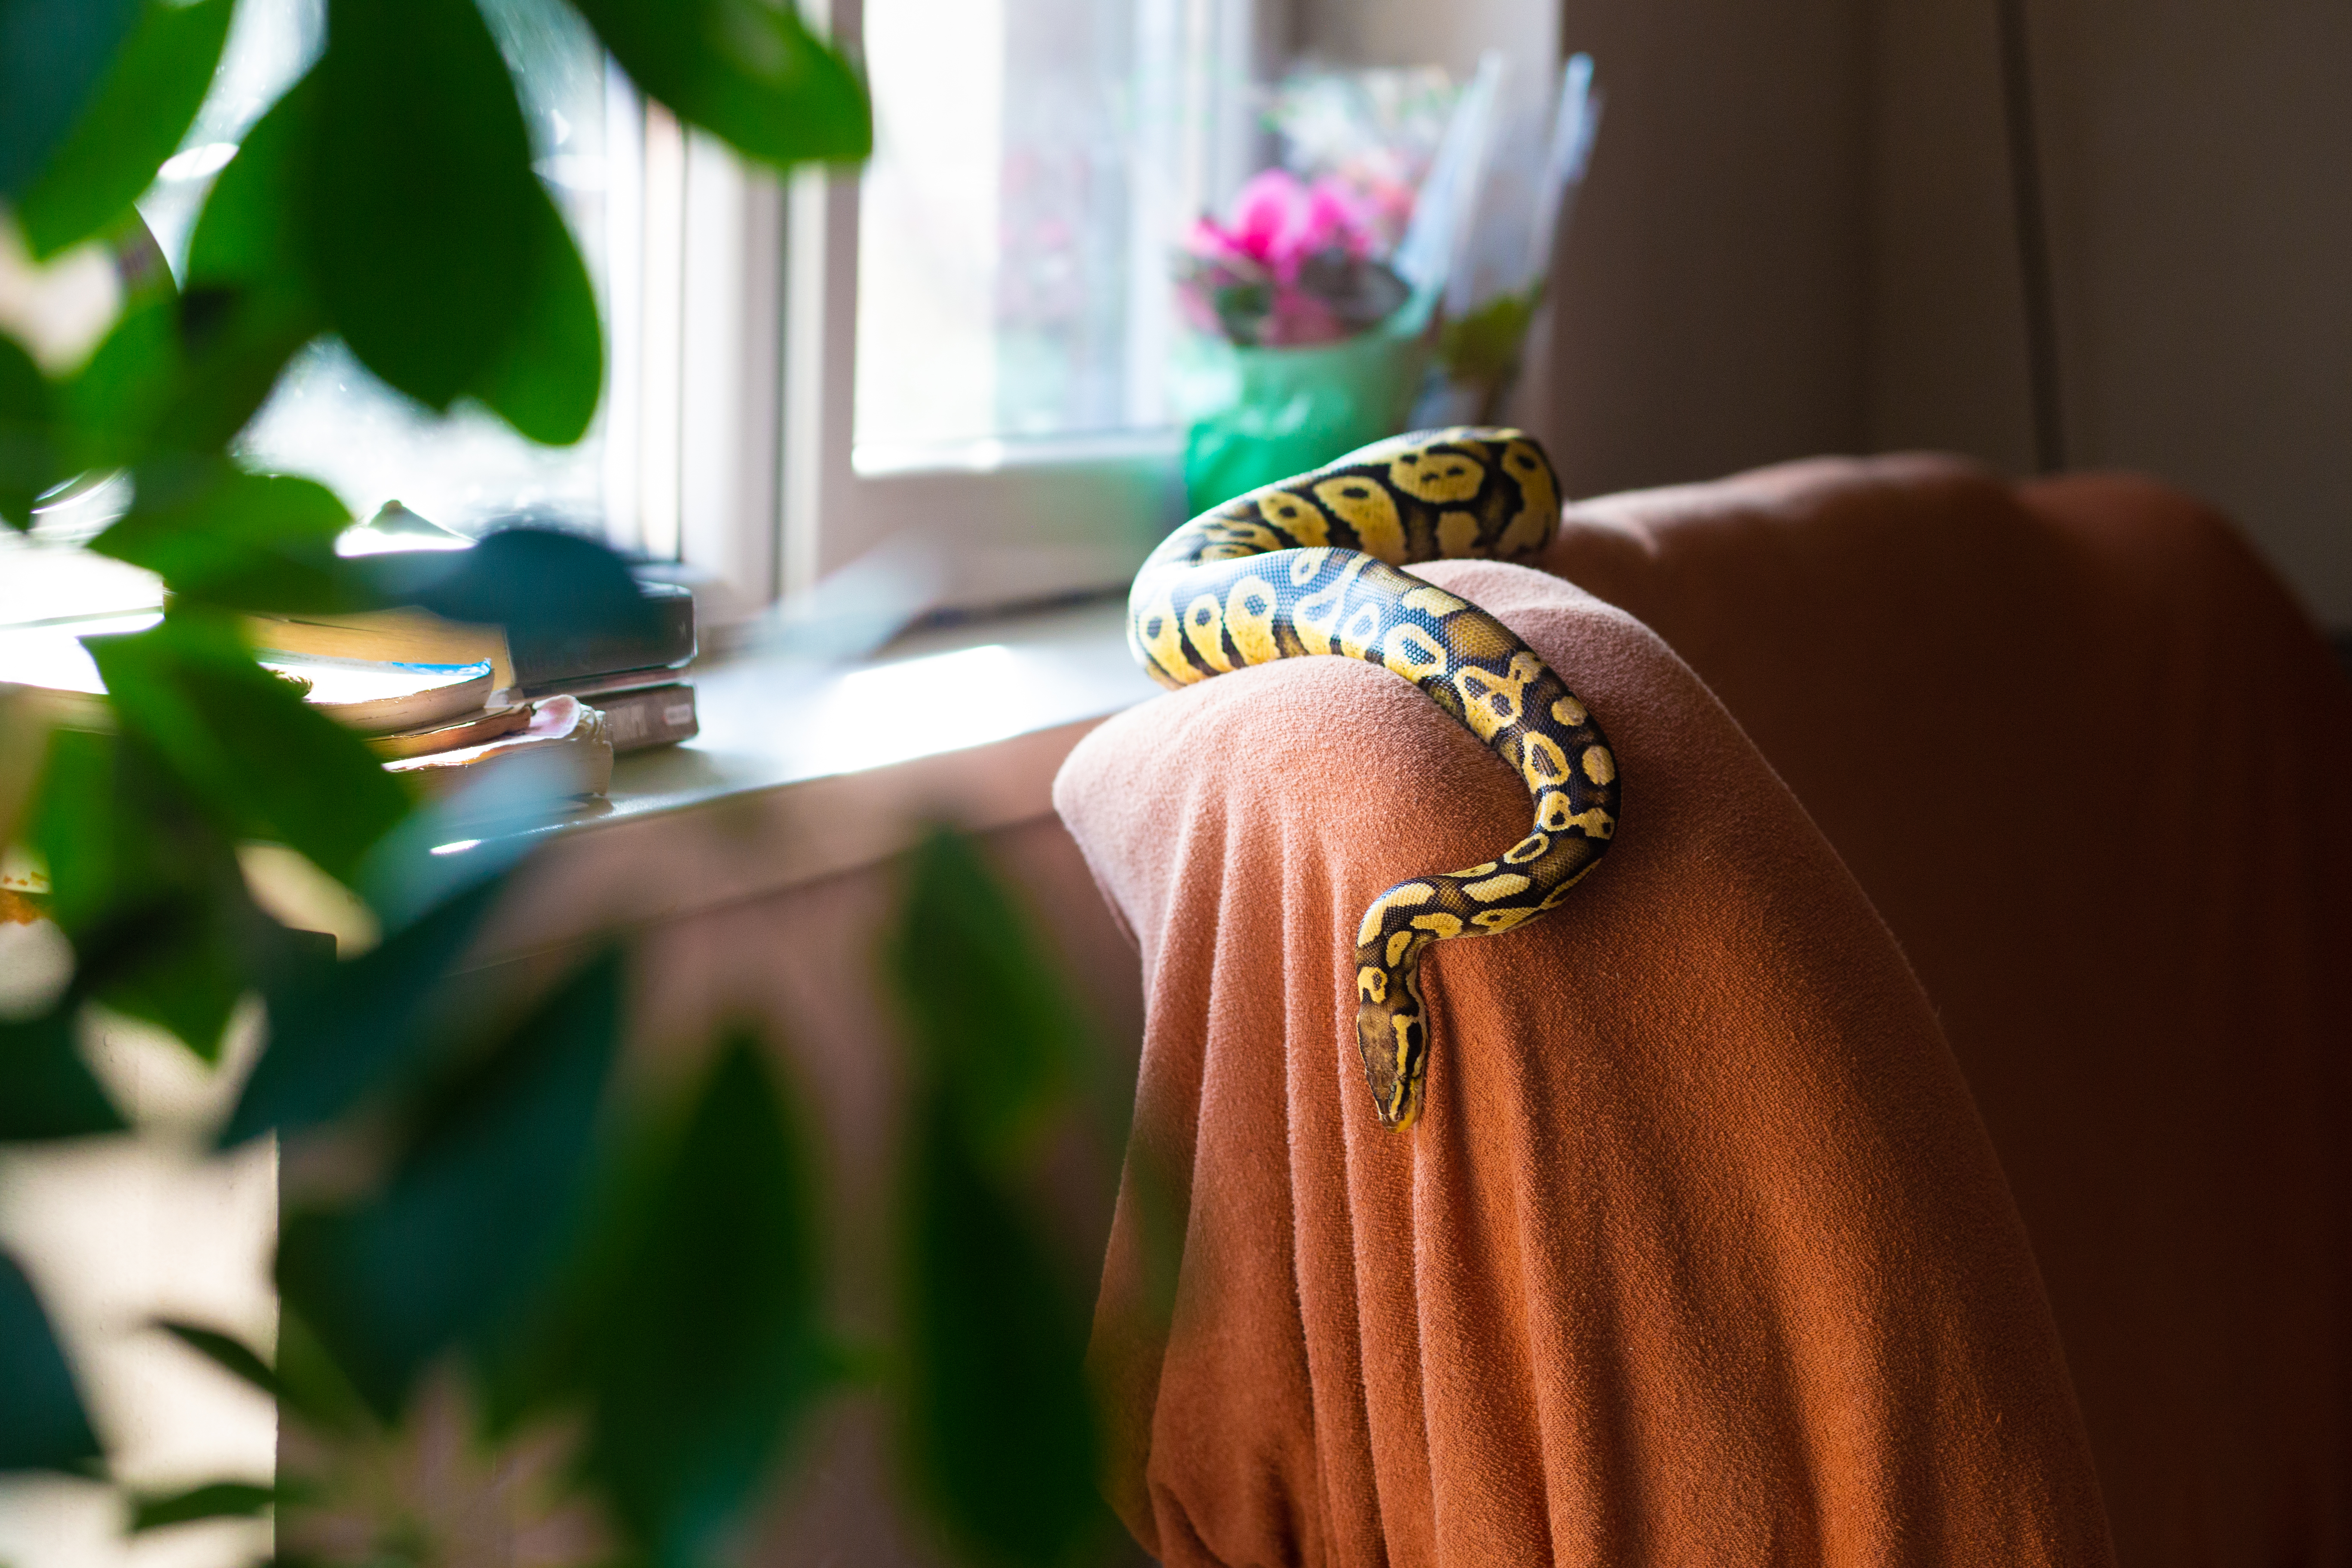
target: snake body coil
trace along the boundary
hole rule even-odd
[[[1534,440],[1510,428],[1459,428],[1408,435],[1360,449],[1322,468],[1252,492],[1194,518],[1164,541],[1138,573],[1129,600],[1129,637],[1135,655],[1155,679],[1172,689],[1276,658],[1329,653],[1381,666],[1414,684],[1510,765],[1535,798],[1534,829],[1495,859],[1465,869],[1420,877],[1388,889],[1366,910],[1359,931],[1357,1037],[1381,1123],[1402,1130],[1419,1116],[1429,1040],[1418,971],[1424,950],[1436,940],[1504,932],[1554,908],[1605,853],[1616,826],[1620,793],[1613,753],[1586,707],[1520,639],[1480,608],[1397,568],[1438,558],[1518,558],[1542,548],[1558,528],[1559,489],[1549,462]]]

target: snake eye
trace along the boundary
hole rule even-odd
[[[1144,633],[1147,639],[1158,639],[1161,635],[1163,624],[1161,617],[1155,615],[1146,623]]]

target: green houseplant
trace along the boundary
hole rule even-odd
[[[176,1496],[126,1499],[126,1528],[277,1508],[279,1561],[434,1562],[451,1549],[415,1517],[363,1517],[356,1535],[304,1526],[353,1507],[351,1468],[453,1374],[489,1434],[559,1415],[574,1430],[556,1488],[596,1514],[583,1561],[709,1561],[796,1427],[827,1391],[863,1377],[890,1390],[917,1492],[956,1550],[976,1563],[1075,1562],[1102,1539],[1080,1357],[1085,1321],[1028,1208],[1036,1155],[1020,1130],[1074,1092],[1080,1056],[1075,1016],[971,847],[940,835],[914,856],[894,974],[916,1047],[899,1310],[885,1343],[840,1332],[821,1307],[820,1188],[786,1084],[740,1033],[679,1104],[645,1109],[610,1092],[625,990],[619,950],[595,954],[520,1007],[472,1026],[453,1022],[449,977],[515,871],[524,839],[495,835],[455,862],[427,853],[452,828],[255,662],[236,630],[239,612],[419,605],[517,626],[636,602],[625,563],[583,539],[520,530],[432,561],[336,556],[345,509],[319,484],[241,468],[231,446],[298,350],[330,332],[381,379],[435,410],[470,398],[537,442],[576,441],[597,406],[604,342],[583,262],[531,165],[513,83],[472,0],[327,0],[324,54],[247,133],[196,220],[181,287],[150,279],[83,364],[49,373],[0,331],[0,522],[25,530],[42,494],[92,469],[130,475],[130,508],[91,547],[162,574],[169,607],[153,629],[89,644],[110,689],[107,726],[66,728],[24,694],[0,687],[0,837],[42,866],[49,891],[29,905],[71,942],[71,978],[33,1012],[0,1016],[0,1143],[133,1135],[78,1051],[86,1012],[100,1007],[161,1026],[209,1061],[240,998],[260,998],[268,1040],[217,1143],[365,1149],[359,1182],[284,1194],[276,1270],[285,1314],[274,1358],[200,1324],[166,1325],[191,1349],[272,1394],[289,1437],[276,1486],[236,1477]],[[35,256],[118,234],[202,103],[237,0],[0,0],[0,203]],[[649,96],[768,165],[858,160],[870,147],[870,110],[853,66],[770,0],[574,0],[602,42]],[[0,1469],[105,1474],[106,1458],[31,1280],[0,1252]],[[368,904],[384,939],[352,958],[263,911],[239,873],[238,844],[289,846]]]

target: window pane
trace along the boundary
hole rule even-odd
[[[317,477],[362,517],[394,497],[437,521],[459,527],[528,510],[596,523],[602,517],[602,418],[573,447],[543,447],[522,438],[485,410],[461,405],[445,419],[381,384],[335,339],[314,343],[289,366],[271,398],[239,439],[238,452],[255,466]],[[604,299],[604,59],[592,32],[561,0],[485,0],[482,10],[519,84],[538,170],[569,221]],[[314,60],[324,38],[321,0],[247,0],[239,6],[222,66],[182,153],[167,163],[141,208],[176,267],[204,194],[253,121]]]
[[[1163,5],[1129,0],[866,0],[863,29],[877,118],[877,153],[864,178],[860,214],[855,439],[860,468],[889,463],[907,448],[988,438],[1064,436],[1144,427],[1160,423],[1159,380],[1168,309],[1164,254],[1150,210],[1150,166],[1167,129],[1150,107],[1169,99],[1139,68],[1139,37]]]

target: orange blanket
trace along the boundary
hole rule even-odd
[[[2013,490],[1955,462],[1910,458],[1794,465],[1715,485],[1616,497],[1576,507],[1545,565],[1643,617],[1706,679],[1821,826],[1903,944],[1968,1075],[2032,1237],[2088,1426],[2120,1558],[2133,1564],[2352,1562],[2352,688],[2277,584],[2213,514],[2144,481],[2087,476]]]
[[[1951,1052],[1894,938],[1803,807],[1692,670],[1639,622],[1557,579],[1522,567],[1457,562],[1418,570],[1496,613],[1559,670],[1607,724],[1627,784],[1612,856],[1554,916],[1505,936],[1443,944],[1429,962],[1433,1043],[1424,1121],[1402,1136],[1377,1128],[1352,1036],[1352,941],[1366,901],[1403,876],[1486,859],[1523,831],[1525,791],[1472,737],[1400,679],[1346,659],[1304,659],[1225,675],[1113,719],[1077,748],[1057,784],[1057,805],[1142,950],[1150,1011],[1129,1163],[1098,1308],[1094,1354],[1112,1415],[1109,1489],[1138,1538],[1169,1564],[2098,1563],[2110,1551],[2089,1451],[2024,1229]],[[1997,853],[2009,798],[1994,786],[1959,831]],[[1181,1250],[1153,1245],[1165,1213]]]

